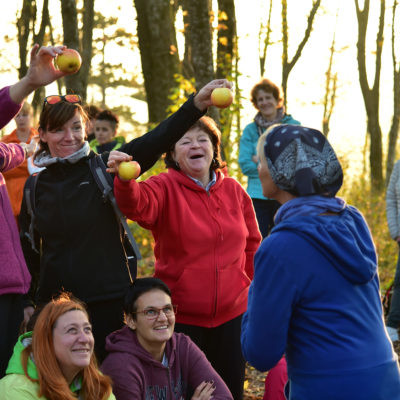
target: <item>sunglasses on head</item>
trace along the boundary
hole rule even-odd
[[[75,103],[81,104],[81,99],[79,95],[75,94],[69,94],[65,95],[52,95],[45,97],[43,105],[43,107],[47,104],[53,105],[63,101],[74,104]]]

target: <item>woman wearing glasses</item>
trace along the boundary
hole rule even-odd
[[[104,200],[90,170],[89,160],[95,156],[85,138],[86,115],[76,95],[50,96],[45,99],[39,122],[40,144],[34,160],[36,166],[45,168],[36,181],[35,196],[35,227],[34,236],[37,241],[36,246],[40,253],[33,251],[29,238],[30,217],[25,197],[23,201],[20,218],[22,244],[26,261],[37,285],[31,285],[31,293],[37,303],[47,302],[62,289],[72,293],[87,304],[94,329],[97,356],[101,360],[105,357],[104,346],[106,336],[123,325],[122,314],[123,294],[132,280],[121,236],[120,227],[111,204]],[[152,131],[125,144],[122,149],[140,163],[143,172],[149,169],[157,160],[203,113],[211,103],[210,95],[214,87],[231,86],[226,80],[214,80],[189,99],[180,109]],[[109,153],[102,154],[103,161],[107,163]]]
[[[118,331],[114,332],[107,337],[106,348],[109,353],[101,367],[103,373],[110,376],[113,382],[113,392],[118,400],[153,399],[190,399],[194,400],[223,399],[232,399],[229,390],[198,347],[184,334],[174,332],[176,307],[172,305],[170,290],[164,282],[156,278],[142,278],[136,280],[127,291],[124,303],[125,327]]]

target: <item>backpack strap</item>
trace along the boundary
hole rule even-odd
[[[39,176],[42,170],[31,175],[26,182],[24,189],[25,198],[27,209],[30,219],[29,231],[25,232],[25,236],[29,239],[32,248],[35,252],[39,254],[39,252],[36,246],[34,237],[35,223],[35,195],[37,183]]]
[[[111,175],[106,171],[106,166],[100,154],[97,154],[93,157],[89,158],[89,165],[93,176],[103,196],[103,200],[109,200],[113,208],[117,218],[119,222],[122,226],[128,238],[130,244],[137,260],[143,259],[138,246],[127,223],[126,218],[122,213],[117,204],[115,197],[113,193],[113,179]],[[128,260],[131,257],[127,256]]]

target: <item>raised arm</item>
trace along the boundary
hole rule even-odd
[[[120,148],[121,151],[131,155],[141,166],[141,174],[150,169],[163,153],[167,152],[186,132],[205,112],[211,104],[211,94],[214,89],[218,87],[231,87],[231,83],[224,79],[218,79],[210,82],[206,85],[194,96],[192,95],[181,107],[181,108],[161,123],[153,130],[140,137],[133,140]]]

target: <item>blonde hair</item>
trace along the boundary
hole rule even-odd
[[[55,354],[53,340],[53,329],[59,317],[72,310],[78,310],[88,315],[83,303],[76,299],[71,298],[69,294],[63,293],[57,298],[46,304],[38,316],[34,326],[32,344],[25,348],[21,356],[22,365],[26,376],[29,380],[39,383],[39,389],[38,396],[54,400],[76,400],[76,396],[72,393],[66,380],[60,368]],[[110,378],[101,374],[98,369],[96,360],[93,353],[89,365],[82,370],[82,389],[85,400],[106,400],[110,395],[112,390]],[[28,374],[27,369],[28,357],[32,352],[38,374],[38,380],[32,379]]]

